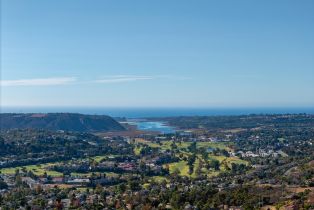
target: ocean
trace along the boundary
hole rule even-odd
[[[108,115],[114,117],[137,118],[159,117],[192,116],[208,116],[231,115],[237,115],[260,114],[297,114],[299,113],[314,114],[314,107],[303,107],[299,108],[295,107],[291,108],[286,107],[280,108],[281,107],[271,108],[112,108],[90,107],[1,107],[0,112],[3,113],[38,113],[67,112],[87,114]]]

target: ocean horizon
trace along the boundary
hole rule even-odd
[[[161,117],[193,116],[211,116],[234,115],[239,115],[262,114],[300,114],[298,113],[314,114],[314,107],[276,107],[272,108],[270,107],[264,108],[266,107],[231,108],[164,108],[124,108],[92,107],[1,107],[0,113],[74,113],[102,115],[108,115],[114,117],[138,118]]]

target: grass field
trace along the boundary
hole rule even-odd
[[[171,145],[172,141],[161,141],[160,144],[146,140],[141,138],[137,138],[136,140],[135,138],[135,144],[136,144],[140,143],[145,144],[153,148],[160,148],[164,150],[171,149]],[[217,142],[197,142],[197,148],[205,147],[206,148],[210,147],[213,148],[228,149],[230,150],[227,145],[231,143]],[[176,143],[177,147],[180,149],[188,148],[192,143],[193,142],[182,142],[180,143]]]
[[[152,180],[154,180],[156,182],[161,182],[165,181],[168,182],[168,179],[166,177],[160,176],[154,176],[150,178],[152,178]]]
[[[168,164],[169,166],[169,171],[171,174],[178,170],[179,171],[181,176],[189,176],[189,168],[186,161],[179,161],[179,162]]]
[[[44,175],[45,171],[46,172],[48,176],[49,175],[53,177],[62,176],[63,174],[56,171],[52,171],[46,168],[47,167],[53,165],[50,163],[46,163],[48,164],[30,165],[29,165],[21,167],[16,167],[0,169],[1,173],[6,174],[15,174],[15,173],[18,168],[21,172],[25,167],[26,171],[32,171],[34,174],[39,176]]]
[[[209,154],[207,161],[217,160],[221,163],[225,163],[220,166],[220,170],[216,171],[212,169],[209,170],[204,167],[201,169],[201,173],[206,175],[210,177],[211,176],[215,176],[221,172],[226,170],[226,165],[230,168],[232,163],[239,164],[247,164],[247,162],[236,157],[214,156],[216,155]],[[168,164],[170,173],[174,173],[175,171],[179,171],[181,176],[196,177],[196,170],[199,166],[200,160],[207,162],[199,155],[198,155],[194,164],[194,171],[190,176],[189,171],[189,167],[186,161],[182,160],[178,162]],[[148,141],[138,137],[135,141],[136,148],[135,146],[134,150],[135,154],[139,156],[141,149],[141,144],[147,145],[153,148],[159,148],[162,150],[172,149],[171,148],[172,141],[161,141],[160,144],[155,142]],[[232,148],[229,147],[231,143],[219,142],[197,142],[197,148],[215,148],[224,149],[228,151],[232,151]],[[186,150],[193,142],[180,142],[176,144],[178,151],[177,157],[182,156],[186,157],[192,154]],[[167,163],[163,166],[166,167]]]
[[[140,145],[139,147],[135,147],[134,150],[134,154],[136,155],[140,155],[141,149]]]
[[[96,161],[97,162],[99,162],[108,156],[97,156],[95,157],[90,158]]]
[[[141,144],[144,144],[149,146],[150,147],[155,148],[159,148],[162,150],[170,150],[171,148],[172,141],[161,141],[160,144],[146,140],[141,138],[137,138],[136,140],[135,138],[135,144],[134,153],[137,155],[139,155],[141,150]],[[218,142],[220,143],[214,142],[197,142],[197,148],[214,148],[225,149],[228,151],[232,151],[232,149],[228,147],[228,143],[229,144],[231,143]],[[193,142],[177,142],[176,145],[179,150],[183,150],[188,148],[192,143]]]
[[[47,174],[48,175],[54,177],[62,176],[63,174],[59,172],[51,170],[48,169],[48,166],[51,166],[57,163],[45,163],[47,164],[29,165],[22,166],[16,167],[12,167],[0,169],[0,172],[4,174],[15,174],[15,173],[18,168],[21,172],[24,167],[26,170],[27,171],[32,171],[35,175],[39,176],[44,175],[45,171]],[[103,159],[107,157],[108,157],[108,155],[102,155],[104,156],[100,156],[90,157],[90,159],[96,160],[94,161],[99,162]],[[72,173],[73,175],[85,177],[91,175],[91,173]],[[106,175],[110,176],[114,176],[117,174],[109,172],[111,173],[106,173]],[[111,155],[109,156],[114,156],[115,155]],[[66,162],[68,161],[63,161]]]
[[[39,176],[44,175],[45,172],[49,175],[53,177],[55,177],[62,176],[63,174],[56,171],[53,171],[46,168],[48,166],[53,165],[49,163],[46,164],[35,165],[31,165],[20,167],[15,167],[0,169],[0,172],[4,174],[15,174],[15,173],[18,168],[21,172],[24,167],[27,171],[32,171],[34,174]],[[91,173],[71,173],[71,175],[81,177],[89,177],[93,174]],[[110,177],[114,177],[118,176],[118,174],[111,172],[105,172],[106,176]],[[95,174],[97,174],[96,172]]]
[[[190,176],[189,172],[189,167],[183,157],[187,157],[192,154],[186,149],[193,143],[191,142],[182,142],[180,143],[176,143],[178,153],[177,151],[176,157],[180,157],[181,155],[181,160],[177,162],[168,164],[169,166],[170,173],[173,173],[178,170],[180,175],[192,177],[196,177],[196,170],[200,163],[200,159],[204,162],[213,160],[217,160],[222,163],[220,167],[220,171],[209,170],[204,167],[201,169],[201,173],[208,176],[212,176],[216,175],[220,172],[225,170],[226,163],[230,168],[232,163],[241,164],[247,164],[247,162],[236,157],[215,156],[209,153],[208,161],[202,160],[202,156],[198,155],[194,164],[194,171]],[[63,174],[56,171],[49,170],[48,167],[56,163],[46,163],[48,164],[29,165],[22,167],[16,167],[0,169],[0,172],[4,174],[14,174],[17,169],[22,170],[24,167],[26,171],[31,171],[35,174],[39,176],[44,174],[45,172],[49,175],[54,177],[59,176]],[[170,150],[171,148],[172,141],[162,141],[159,143],[148,141],[141,138],[136,138],[134,144],[134,153],[139,156],[143,144],[147,145],[154,148],[158,148],[161,150]],[[228,151],[233,150],[229,147],[230,143],[220,142],[197,142],[197,148],[215,148],[224,149]],[[108,157],[108,155],[89,157],[97,162],[99,162],[103,159]],[[72,175],[82,177],[89,177],[93,173],[71,173]],[[164,177],[157,177],[157,176],[152,178],[156,181],[161,181],[167,179]],[[113,173],[106,173],[107,176],[117,176],[117,174]]]

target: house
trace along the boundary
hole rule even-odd
[[[255,154],[251,151],[247,151],[246,153],[242,154],[242,157],[257,157],[260,155]]]
[[[52,180],[53,183],[59,184],[64,183],[64,178],[62,177],[53,177]]]
[[[48,182],[48,179],[45,177],[39,177],[39,181],[43,184]]]
[[[214,148],[208,147],[206,151],[209,152],[213,152],[215,150],[213,149]]]
[[[84,178],[74,178],[76,179],[68,180],[67,183],[69,184],[76,185],[74,184],[85,185],[89,183],[90,183],[90,179]]]
[[[184,131],[179,132],[179,135],[182,136],[192,136],[193,134],[193,132],[188,130]]]
[[[229,153],[230,157],[235,157],[237,155],[233,152],[231,151],[227,152]]]
[[[62,206],[66,209],[69,209],[70,205],[70,199],[62,199],[61,202],[62,202]]]
[[[134,163],[125,162],[123,163],[119,163],[118,168],[120,168],[127,171],[131,171],[135,169],[135,167]]]
[[[94,179],[93,179],[90,181],[94,184],[105,184],[109,182],[110,180],[110,178],[102,177]]]
[[[34,188],[40,185],[38,182],[33,179],[29,177],[21,177],[22,182],[25,182],[29,187],[33,189]]]

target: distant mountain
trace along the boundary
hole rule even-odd
[[[22,129],[30,128],[35,129],[58,130],[74,131],[81,132],[89,132],[112,131],[122,131],[126,129],[115,120],[109,116],[103,115],[87,115],[71,113],[64,113],[32,114],[22,114],[4,113],[0,115],[0,129],[4,130],[17,128]]]

